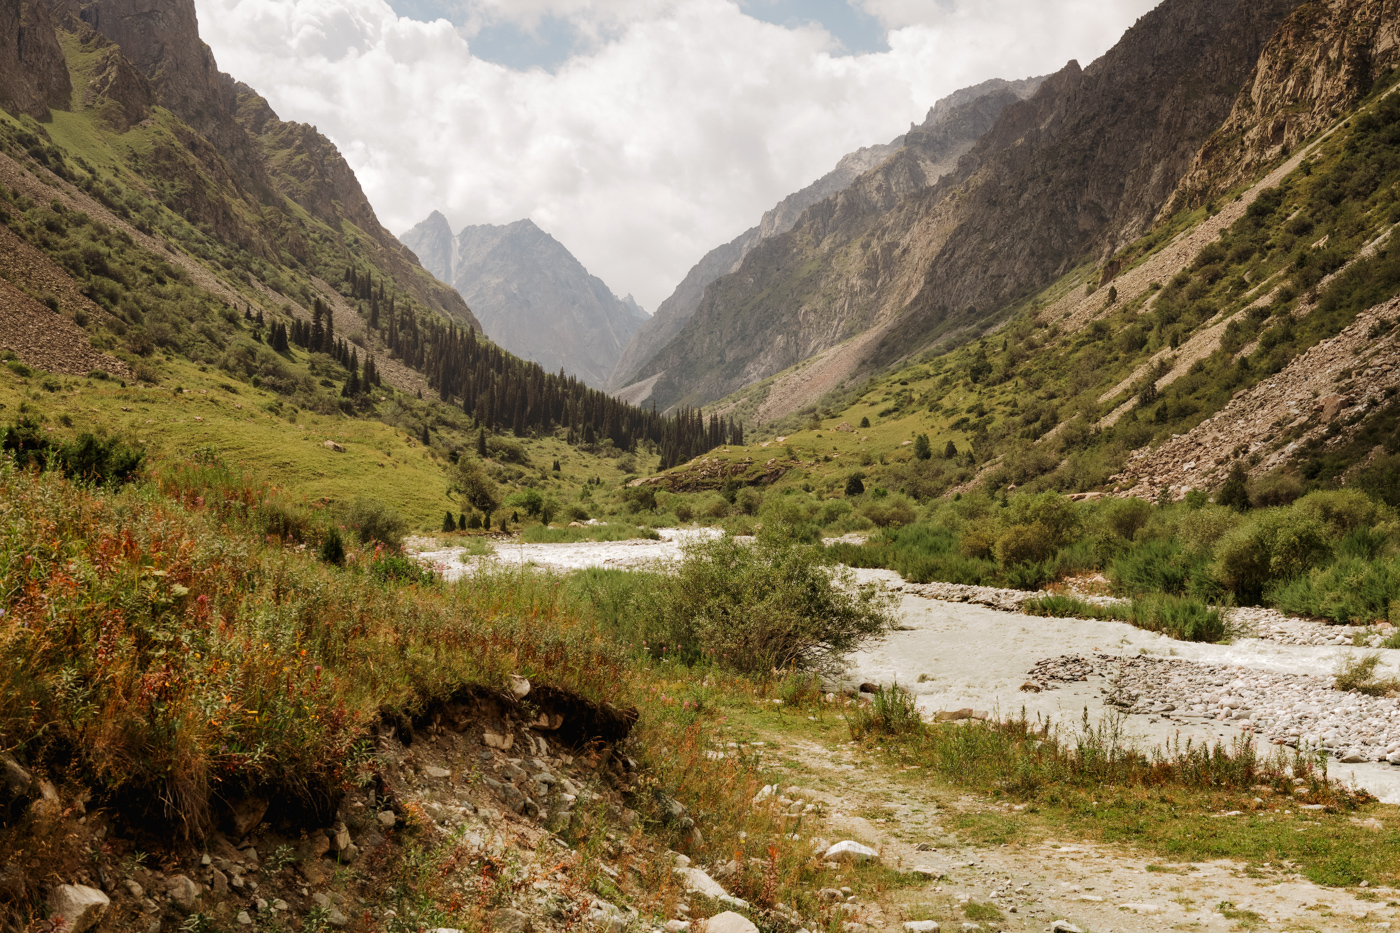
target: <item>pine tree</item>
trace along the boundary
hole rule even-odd
[[[486,433],[483,427],[478,434],[476,450],[478,456],[484,459],[489,456],[486,441]]]
[[[949,440],[945,447],[944,454],[944,458],[948,460],[955,459],[958,455],[958,450],[953,440]]]
[[[456,522],[452,512],[450,510],[445,513],[442,528],[442,532],[452,532],[456,530]]]
[[[932,452],[930,442],[927,434],[921,433],[915,439],[913,452],[916,459],[921,460],[927,460],[932,458]]]

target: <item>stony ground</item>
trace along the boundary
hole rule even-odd
[[[1113,846],[1086,845],[1071,839],[1047,840],[1029,845],[973,846],[949,830],[963,813],[990,812],[1015,820],[1018,808],[952,792],[915,769],[892,772],[851,744],[839,741],[790,740],[771,733],[766,742],[779,746],[793,776],[787,793],[815,801],[831,813],[827,833],[859,840],[878,850],[885,863],[909,870],[924,869],[935,881],[896,889],[878,901],[853,905],[853,919],[875,930],[900,930],[905,922],[931,917],[943,930],[1046,931],[1058,920],[1092,933],[1142,933],[1165,930],[1223,931],[1255,928],[1325,931],[1379,930],[1400,919],[1393,904],[1400,892],[1387,889],[1359,893],[1317,886],[1278,866],[1247,872],[1243,865],[1225,861],[1190,865],[1158,864]],[[995,906],[1002,920],[967,921],[966,903]]]

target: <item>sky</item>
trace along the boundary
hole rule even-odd
[[[342,150],[384,225],[398,235],[439,209],[454,227],[532,218],[613,289],[653,312],[702,255],[753,225],[778,201],[829,171],[846,152],[900,136],[943,95],[993,77],[1013,79],[1054,72],[1072,58],[1087,66],[1158,0],[195,0],[202,32],[223,70],[260,91],[283,119],[313,124]]]

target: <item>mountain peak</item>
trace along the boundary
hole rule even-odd
[[[405,244],[415,251],[426,268],[458,291],[481,320],[486,334],[505,348],[554,371],[561,369],[601,388],[630,337],[648,317],[632,301],[619,299],[601,280],[590,274],[565,246],[528,217],[506,224],[466,225],[454,236],[436,211],[402,237]]]

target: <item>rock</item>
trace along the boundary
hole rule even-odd
[[[514,739],[514,735],[502,735],[489,731],[483,733],[482,741],[487,747],[504,751],[510,749],[513,744]]]
[[[211,875],[211,888],[214,893],[221,896],[228,893],[229,887],[227,876],[220,869],[213,869]]]
[[[345,447],[334,441],[328,439],[322,443],[322,447],[328,450],[339,453],[344,453],[346,449]]]
[[[260,797],[248,797],[234,803],[230,807],[228,823],[233,835],[237,838],[243,838],[261,823],[270,805],[270,801]]]
[[[702,933],[758,933],[758,929],[752,922],[742,915],[732,911],[727,911],[703,921]]]
[[[359,847],[352,843],[338,853],[338,859],[343,864],[348,864],[352,863],[358,858],[360,851]]]
[[[489,925],[492,933],[527,933],[531,925],[529,916],[518,910],[507,908],[495,911],[490,918]]]
[[[939,933],[940,929],[940,925],[937,921],[929,920],[923,920],[919,921],[908,921],[903,924],[903,928],[910,933]]]
[[[670,933],[681,933],[690,929],[691,925],[689,921],[674,919],[667,922],[663,927]]]
[[[62,919],[66,925],[68,933],[83,933],[101,921],[110,905],[110,900],[102,891],[86,886],[65,884],[54,887],[49,899],[49,906],[51,914]]]
[[[333,827],[329,835],[329,849],[333,852],[339,853],[351,846],[352,842],[351,836],[347,826],[342,821]]]
[[[687,891],[695,892],[714,899],[726,896],[728,892],[705,871],[694,868],[679,868],[675,869],[677,875],[683,877],[683,882]]]
[[[11,799],[21,799],[28,796],[33,785],[32,775],[7,754],[0,753],[0,785]]]
[[[834,860],[845,858],[855,861],[866,861],[879,858],[879,853],[868,847],[850,840],[846,840],[834,844],[825,851],[823,858],[827,860]]]
[[[131,879],[124,881],[124,886],[128,893],[134,898],[139,899],[144,896],[144,889],[139,883]]]
[[[349,925],[349,917],[337,907],[331,907],[327,916],[327,921],[332,927],[339,928],[343,928]]]
[[[249,926],[253,924],[253,920],[249,913],[245,910],[239,912],[236,919],[238,924],[244,926]]]
[[[1339,760],[1342,763],[1360,763],[1368,761],[1369,757],[1357,749],[1352,749],[1344,754]]]
[[[958,721],[973,718],[974,712],[970,707],[957,710],[949,711],[939,711],[934,714],[934,722],[941,722]]]
[[[428,766],[423,769],[424,776],[432,780],[446,780],[451,778],[451,772],[449,769],[433,766]]]
[[[1119,905],[1120,909],[1133,911],[1133,912],[1145,914],[1154,914],[1161,913],[1164,909],[1162,906],[1148,903],[1126,903]]]
[[[200,886],[187,876],[180,874],[169,878],[166,883],[166,892],[174,906],[183,913],[188,915],[195,912],[200,895]]]
[[[1050,933],[1085,933],[1081,928],[1064,920],[1057,920],[1050,926]]]
[[[518,699],[522,699],[529,694],[531,687],[529,680],[521,676],[515,675],[510,675],[510,692]]]
[[[624,933],[630,925],[630,919],[627,914],[612,904],[605,901],[598,901],[588,912],[587,919],[590,924],[612,933]]]
[[[393,828],[397,822],[397,818],[395,814],[392,810],[385,810],[379,812],[376,816],[377,822],[383,827],[387,829]]]
[[[752,906],[747,901],[728,894],[721,894],[713,899],[718,903],[737,909],[746,910]]]

